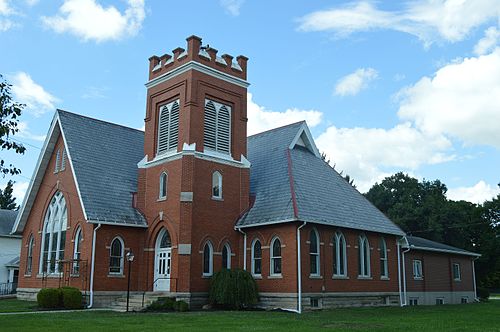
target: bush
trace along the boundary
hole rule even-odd
[[[487,288],[479,287],[477,289],[477,296],[478,296],[480,300],[488,300],[489,296],[490,296],[490,292]]]
[[[70,287],[63,287],[61,288],[62,296],[62,303],[64,308],[67,309],[81,309],[82,307],[82,295],[79,289],[78,288]]]
[[[175,299],[171,298],[159,298],[158,300],[151,303],[146,309],[146,311],[173,311],[174,309]]]
[[[175,311],[184,312],[189,310],[189,308],[188,304],[184,301],[180,300],[182,301],[177,301],[173,303],[173,307]]]
[[[210,302],[215,305],[221,306],[228,309],[240,309],[249,307],[256,304],[258,301],[258,293],[257,284],[249,272],[238,269],[227,270],[229,269],[223,269],[213,275],[209,296]]]
[[[40,308],[49,309],[58,308],[62,307],[62,293],[61,289],[53,288],[44,288],[39,291],[37,295],[37,301],[38,305]]]

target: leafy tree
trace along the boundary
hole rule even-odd
[[[25,151],[25,147],[21,144],[11,140],[10,137],[14,135],[19,131],[18,124],[18,119],[25,105],[13,101],[11,94],[11,85],[4,80],[2,75],[0,75],[0,146],[1,150],[13,150],[17,153],[23,154]],[[6,166],[5,161],[0,158],[0,174],[6,175],[7,174],[15,175],[20,173],[21,171],[12,165]]]
[[[4,190],[0,189],[0,208],[2,209],[6,209],[13,210],[17,209],[17,205],[15,202],[16,198],[12,196],[13,192],[13,186],[14,182],[10,180],[9,180]]]

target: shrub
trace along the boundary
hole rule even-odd
[[[489,296],[490,296],[490,292],[487,288],[479,287],[477,289],[477,296],[478,296],[480,300],[488,300]]]
[[[184,312],[189,310],[189,308],[188,304],[184,301],[181,300],[179,301],[174,302],[173,307],[175,311]]]
[[[249,272],[239,269],[234,269],[230,270],[226,269],[222,269],[222,270],[214,274],[211,284],[209,299],[211,303],[229,309],[240,309],[255,305],[258,301],[258,293],[257,284]]]
[[[63,287],[61,288],[62,296],[62,303],[64,308],[67,309],[81,309],[82,307],[82,295],[79,289],[78,288],[70,287]]]
[[[170,311],[174,310],[175,299],[166,297],[162,298],[158,298],[158,300],[151,303],[146,309],[146,311]]]
[[[51,288],[44,288],[39,291],[37,295],[37,301],[38,305],[40,308],[49,309],[58,308],[62,307],[62,293],[61,289]]]

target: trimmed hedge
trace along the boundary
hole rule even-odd
[[[189,310],[189,308],[188,304],[184,301],[180,300],[181,301],[176,301],[173,305],[173,307],[175,311],[184,312]]]
[[[258,303],[258,293],[257,284],[250,273],[244,270],[238,269],[234,269],[230,270],[226,269],[222,269],[222,270],[214,274],[211,283],[209,299],[212,304],[228,309],[240,309],[247,308]]]
[[[175,302],[176,302],[174,298],[170,298],[166,297],[164,298],[158,298],[158,300],[151,303],[145,310],[148,311],[173,311]]]
[[[70,287],[63,287],[61,288],[45,288],[40,290],[37,295],[37,300],[39,308],[48,309],[55,309],[59,308],[70,309],[82,309],[82,294],[78,288]]]

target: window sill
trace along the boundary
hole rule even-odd
[[[107,277],[110,278],[125,278],[125,275],[123,274],[115,273],[117,274],[109,273],[108,273]]]
[[[370,276],[362,276],[360,275],[356,278],[359,280],[371,280],[374,279]]]
[[[202,277],[204,279],[209,279],[214,275],[212,274],[203,274]]]
[[[381,276],[380,279],[380,280],[389,281],[390,279],[390,278],[385,276]]]
[[[24,274],[24,277],[32,277],[32,274]]]
[[[80,276],[80,274],[72,274],[74,273],[70,274],[70,277],[75,278],[79,278]]]
[[[166,195],[165,197],[159,197],[157,200],[157,202],[160,202],[168,200],[167,199]]]
[[[268,279],[281,279],[284,277],[280,274],[274,274],[276,275],[271,275],[266,278]]]
[[[60,278],[62,277],[62,273],[51,273],[53,274],[48,274],[44,276],[44,274],[37,274],[37,278],[54,278],[52,279]]]
[[[331,277],[333,278],[332,279],[342,280],[346,280],[351,279],[347,276],[335,275]]]
[[[221,197],[220,198],[218,197],[213,197],[212,195],[211,199],[214,201],[221,201],[221,202],[225,200]]]
[[[414,280],[423,280],[423,277],[414,277]]]
[[[454,279],[454,282],[461,282],[461,279]]]
[[[323,279],[323,276],[319,275],[309,275],[309,278],[312,279]]]
[[[263,275],[256,275],[252,274],[252,277],[255,279],[259,280],[263,279],[262,276]]]

